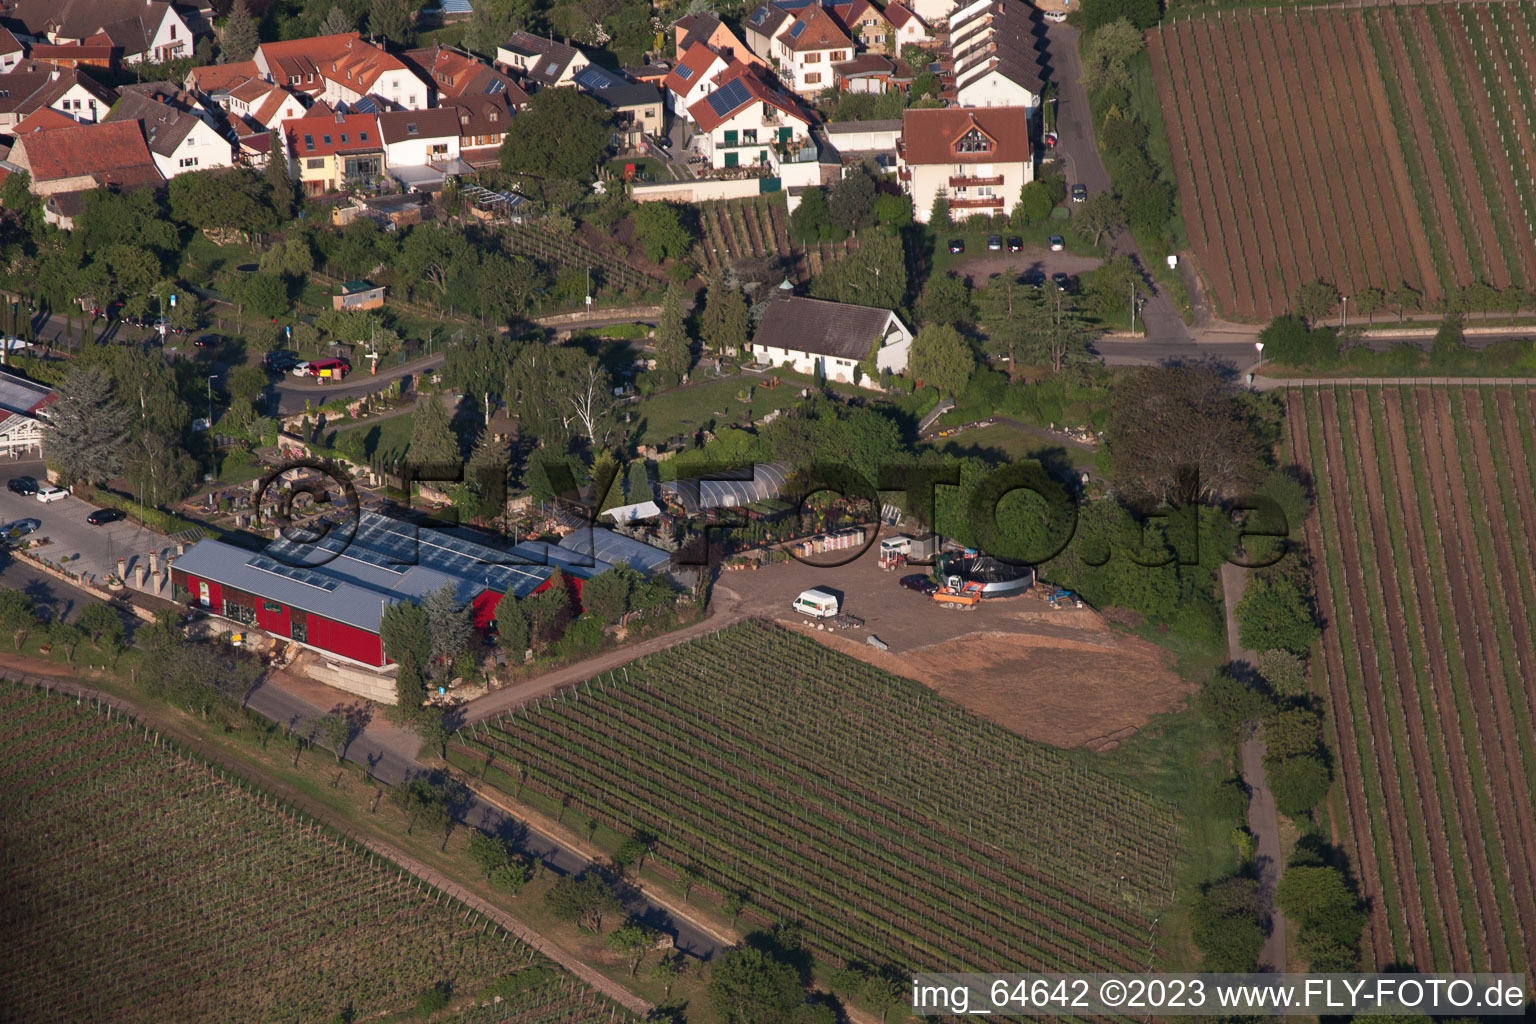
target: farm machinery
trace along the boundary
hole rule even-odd
[[[931,599],[941,607],[968,610],[974,610],[981,601],[984,588],[982,583],[971,581],[963,581],[959,576],[951,576],[946,580],[945,585],[931,595]]]

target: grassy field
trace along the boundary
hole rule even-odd
[[[1376,964],[1406,964],[1418,969],[1522,971],[1529,967],[1529,936],[1536,927],[1536,693],[1528,668],[1536,657],[1536,517],[1531,481],[1536,478],[1536,393],[1527,388],[1333,388],[1292,390],[1288,397],[1293,446],[1316,480],[1319,515],[1309,524],[1309,547],[1327,555],[1314,569],[1326,628],[1318,673],[1335,717],[1346,836],[1371,913],[1369,953]]]
[[[717,428],[752,419],[759,419],[770,411],[792,405],[798,400],[799,389],[786,382],[772,389],[761,386],[767,378],[749,374],[718,380],[707,379],[702,368],[695,368],[695,379],[703,382],[670,390],[651,397],[628,409],[640,426],[639,443],[655,445],[704,428],[713,421]],[[739,395],[747,388],[752,388],[750,398],[743,400]]]
[[[29,1020],[197,1021],[365,1019],[407,1010],[433,986],[446,985],[463,998],[495,981],[530,970],[525,990],[482,1020],[549,1024],[609,1018],[609,1006],[490,921],[242,781],[178,749],[158,732],[92,705],[11,682],[0,685],[4,743],[0,743],[10,897],[0,907],[10,958],[30,970],[8,972],[0,987],[7,1017]]]
[[[1176,820],[1172,805],[1079,765],[1053,749],[1028,742],[913,684],[774,626],[754,621],[643,659],[566,697],[456,735],[449,760],[547,814],[597,822],[616,837],[644,829],[655,837],[651,864],[676,879],[693,875],[708,891],[745,900],[745,920],[799,919],[819,960],[833,965],[856,959],[907,969],[1145,968],[1155,956],[1146,939],[1152,923],[1173,900]]]

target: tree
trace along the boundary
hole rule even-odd
[[[411,464],[415,467],[458,467],[460,456],[458,441],[452,431],[448,413],[440,398],[429,395],[418,401],[415,410],[415,418],[408,453]]]
[[[720,353],[735,352],[746,342],[750,325],[749,310],[741,289],[730,283],[717,268],[711,275],[707,287],[705,307],[701,319],[701,337],[707,349]]]
[[[870,223],[876,196],[876,188],[873,179],[861,170],[856,170],[839,180],[832,186],[827,203],[827,212],[830,223],[844,231],[851,232]]]
[[[628,501],[632,504],[655,500],[651,484],[647,465],[644,459],[638,459],[631,463],[628,472]]]
[[[933,230],[939,231],[948,230],[952,225],[949,202],[947,195],[942,188],[935,195],[930,208],[929,225]]]
[[[968,281],[952,272],[947,272],[930,277],[919,298],[916,310],[917,321],[921,324],[942,324],[962,328],[971,323],[976,315],[976,308]]]
[[[545,901],[551,913],[561,920],[577,923],[581,927],[593,932],[601,931],[603,916],[620,910],[622,905],[609,882],[597,871],[589,869],[578,876],[567,876],[559,880],[546,894]]]
[[[1218,672],[1203,684],[1199,696],[1199,706],[1206,717],[1224,731],[1236,735],[1246,730],[1250,724],[1264,714],[1266,707],[1263,697],[1246,683],[1225,672]]]
[[[1087,358],[1087,344],[1095,331],[1078,310],[1075,299],[1061,287],[1051,282],[1036,292],[1034,309],[1027,319],[1022,339],[1023,357],[1026,362],[1048,365],[1057,374],[1070,362],[1080,362]]]
[[[475,510],[477,514],[489,517],[499,514],[505,510],[510,449],[507,440],[483,429],[465,466],[465,479],[477,498]]]
[[[1014,217],[1019,227],[1025,227],[1043,222],[1048,219],[1057,201],[1049,184],[1039,179],[1025,184],[1021,189],[1019,206],[1015,210]]]
[[[421,605],[427,620],[430,637],[429,649],[432,666],[447,669],[469,648],[474,634],[472,612],[469,606],[460,604],[454,584],[446,583],[442,587],[429,593]]]
[[[1313,971],[1349,972],[1359,969],[1359,943],[1366,921],[1365,909],[1340,872],[1332,866],[1302,866],[1294,863],[1287,867],[1276,888],[1275,902],[1299,928],[1300,945],[1308,954]]]
[[[469,838],[467,851],[470,858],[482,871],[487,877],[497,868],[509,863],[512,859],[512,854],[506,842],[480,829],[474,829]]]
[[[281,142],[281,133],[275,133],[264,175],[271,192],[274,212],[279,220],[287,220],[292,214],[294,191],[291,172],[285,144]],[[339,9],[333,8],[333,13]]]
[[[684,956],[680,951],[661,956],[653,965],[650,972],[652,980],[664,982],[664,998],[670,998],[670,990],[675,980],[683,971],[685,966]]]
[[[1388,306],[1388,295],[1383,289],[1372,286],[1360,290],[1353,298],[1358,314],[1367,315],[1368,323],[1372,323],[1375,315],[1383,311]]]
[[[356,22],[341,6],[333,4],[318,28],[318,34],[322,36],[342,34],[356,30]]]
[[[609,623],[617,623],[629,609],[630,596],[638,581],[638,574],[626,566],[620,566],[595,575],[583,585],[582,602],[586,611]]]
[[[898,230],[911,224],[914,218],[913,203],[911,197],[904,194],[895,194],[881,193],[874,199],[873,218],[876,224]]]
[[[427,779],[419,776],[394,788],[390,795],[390,801],[405,814],[407,821],[407,834],[411,835],[415,825],[419,823],[431,827],[440,825],[449,816],[442,792]]]
[[[688,335],[681,303],[681,293],[675,285],[668,289],[665,297],[661,319],[656,332],[654,345],[659,369],[682,376],[692,365],[691,341]]]
[[[1235,609],[1240,641],[1244,647],[1256,650],[1278,649],[1301,655],[1307,652],[1321,634],[1306,574],[1293,559],[1256,572]]]
[[[591,181],[604,157],[610,132],[608,117],[603,107],[594,100],[572,89],[544,89],[534,94],[526,110],[518,114],[516,131],[508,134],[500,152],[501,167],[512,174],[525,174],[533,178],[572,181]]]
[[[812,291],[816,296],[840,302],[895,309],[905,304],[908,285],[907,259],[901,238],[892,232],[873,232],[861,238],[859,248],[845,257],[824,266],[823,272],[812,281]]]
[[[29,631],[34,628],[37,622],[37,612],[32,598],[19,590],[9,589],[0,589],[0,628],[11,633],[15,648],[19,651]]]
[[[656,936],[654,931],[637,918],[630,918],[608,936],[607,945],[609,949],[629,959],[631,964],[631,978],[635,977],[639,967],[645,956],[656,945]]]
[[[1145,48],[1142,31],[1122,17],[1101,27],[1083,38],[1080,48],[1083,68],[1082,75],[1083,84],[1090,92],[1105,89],[1129,89],[1131,82],[1128,63]]]
[[[1243,877],[1232,877],[1204,886],[1194,899],[1190,914],[1194,941],[1204,955],[1204,969],[1215,972],[1248,973],[1255,968],[1264,939],[1263,922],[1265,911],[1257,880]]]
[[[801,244],[810,244],[829,239],[832,233],[828,207],[826,190],[819,187],[805,189],[800,202],[790,219],[789,230],[792,240]]]
[[[288,286],[281,276],[275,273],[259,271],[246,276],[238,287],[238,298],[241,305],[262,316],[275,318],[286,313],[291,307]]]
[[[1160,20],[1162,12],[1159,0],[1084,0],[1081,25],[1083,32],[1088,33],[1120,20],[1128,21],[1136,30],[1143,31],[1152,27]]]
[[[1326,282],[1318,280],[1303,284],[1298,291],[1295,302],[1295,307],[1298,314],[1315,327],[1320,320],[1329,315],[1339,306],[1340,296],[1337,288]]]
[[[1439,371],[1450,371],[1458,368],[1468,356],[1470,349],[1465,343],[1460,317],[1453,313],[1443,321],[1432,340],[1429,351],[1429,363],[1432,370]]]
[[[714,962],[707,992],[710,1003],[724,1024],[789,1024],[794,1013],[805,1004],[805,994],[795,969],[756,946],[743,946],[727,951]]]
[[[244,364],[230,371],[226,385],[232,397],[236,399],[243,399],[253,404],[262,397],[268,384],[267,375],[259,366]]]
[[[429,663],[431,651],[431,636],[429,618],[421,605],[410,601],[399,601],[386,606],[381,617],[380,634],[384,653],[389,659],[404,664],[409,658],[417,669]]]
[[[344,710],[338,707],[331,710],[320,720],[320,733],[335,754],[338,764],[343,763],[347,746],[353,734],[353,724]]]
[[[521,600],[509,594],[503,597],[497,606],[495,619],[499,647],[519,664],[523,659],[531,638],[531,626]]]
[[[121,615],[109,605],[98,602],[91,602],[84,605],[77,617],[77,623],[93,643],[104,648],[115,638],[121,639],[126,631]]]
[[[121,469],[127,441],[128,414],[114,397],[111,381],[106,373],[98,369],[77,366],[69,370],[58,390],[58,397],[49,408],[43,431],[44,450],[48,461],[67,482],[83,482],[94,485],[102,484]]]
[[[398,659],[395,688],[397,702],[389,708],[392,720],[401,725],[410,725],[419,717],[428,694],[426,678],[421,671],[421,664],[413,653],[407,652]]]
[[[246,0],[235,0],[225,21],[220,37],[220,62],[225,63],[236,63],[249,60],[253,57],[260,42],[255,21],[252,16]]]
[[[397,46],[406,46],[412,43],[415,37],[415,13],[419,5],[413,0],[372,0],[368,18],[369,33],[375,37],[383,37]]]
[[[1082,203],[1077,206],[1073,219],[1073,224],[1082,236],[1094,246],[1098,245],[1104,234],[1116,232],[1125,226],[1125,217],[1119,200],[1111,193],[1099,192],[1090,196]]]
[[[1294,818],[1309,814],[1326,796],[1332,781],[1332,775],[1328,762],[1318,755],[1310,753],[1287,757],[1266,765],[1269,786],[1274,795],[1277,809],[1282,813]]]
[[[923,327],[914,338],[911,348],[911,372],[917,380],[934,385],[942,393],[955,398],[962,392],[975,369],[975,357],[968,343],[953,326],[940,324]]]
[[[1158,366],[1134,370],[1115,391],[1110,422],[1110,450],[1116,464],[1117,486],[1125,496],[1150,508],[1164,502],[1175,504],[1208,501],[1239,493],[1256,483],[1265,449],[1254,428],[1249,407],[1233,384],[1217,371],[1206,366]]]
[[[695,239],[685,225],[677,207],[671,203],[659,202],[638,203],[633,216],[635,234],[647,259],[654,263],[660,263],[668,259],[679,260],[686,256]]]
[[[533,19],[533,6],[529,0],[484,0],[473,5],[473,10],[465,32],[464,45],[477,53],[494,55],[497,47],[505,42],[515,31],[529,27]]]

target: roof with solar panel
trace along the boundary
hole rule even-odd
[[[778,38],[792,51],[844,48],[852,49],[852,41],[827,11],[818,4],[808,4]]]
[[[216,540],[202,540],[174,561],[178,570],[375,633],[386,604],[423,597],[447,584],[454,587],[461,602],[468,602],[487,590],[524,597],[545,583],[555,567],[585,579],[611,567],[609,563],[566,548],[535,541],[500,547],[458,528],[416,523],[363,511],[353,532],[338,527],[311,543],[279,537],[258,553]]]
[[[809,126],[814,118],[795,98],[769,85],[763,78],[758,68],[734,62],[721,74],[715,91],[688,105],[689,117],[696,122],[702,132],[709,133],[757,102],[764,103]]]

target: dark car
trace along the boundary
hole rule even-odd
[[[659,136],[655,138],[654,143],[659,149],[666,150],[671,147],[671,141],[669,137],[665,136]]]
[[[1064,273],[1059,272],[1052,275],[1052,281],[1056,286],[1064,291],[1070,292],[1074,290],[1075,283],[1071,277]]]
[[[986,242],[986,248],[990,251],[1001,251],[1003,248],[1003,239],[1001,235],[994,234],[987,237]]]
[[[193,343],[199,348],[209,348],[218,344],[220,340],[218,335],[210,333],[206,333],[198,336]]]
[[[1022,251],[1023,247],[1023,239],[1019,236],[1010,236],[1007,241],[1007,251],[1011,253],[1016,253]]]
[[[1034,270],[1024,273],[1021,278],[1022,283],[1026,285],[1038,287],[1043,285],[1046,279],[1043,271]]]
[[[1071,189],[1071,200],[1074,202],[1082,202],[1086,200],[1087,196],[1087,190],[1085,185],[1081,184],[1074,184]]]
[[[899,582],[902,587],[924,594],[930,594],[938,589],[936,584],[927,576],[920,574],[913,574],[902,577]]]
[[[282,373],[289,371],[301,361],[297,353],[290,350],[279,349],[268,353],[263,358],[263,364],[266,369]]]
[[[126,513],[119,509],[113,508],[102,508],[94,511],[87,516],[87,522],[92,525],[102,525],[126,519]]]
[[[951,239],[948,243],[948,251],[952,254],[959,254],[965,252],[965,244],[963,240],[959,239]]]
[[[32,476],[23,476],[9,479],[7,486],[9,491],[22,495],[35,495],[39,488],[38,482]]]

